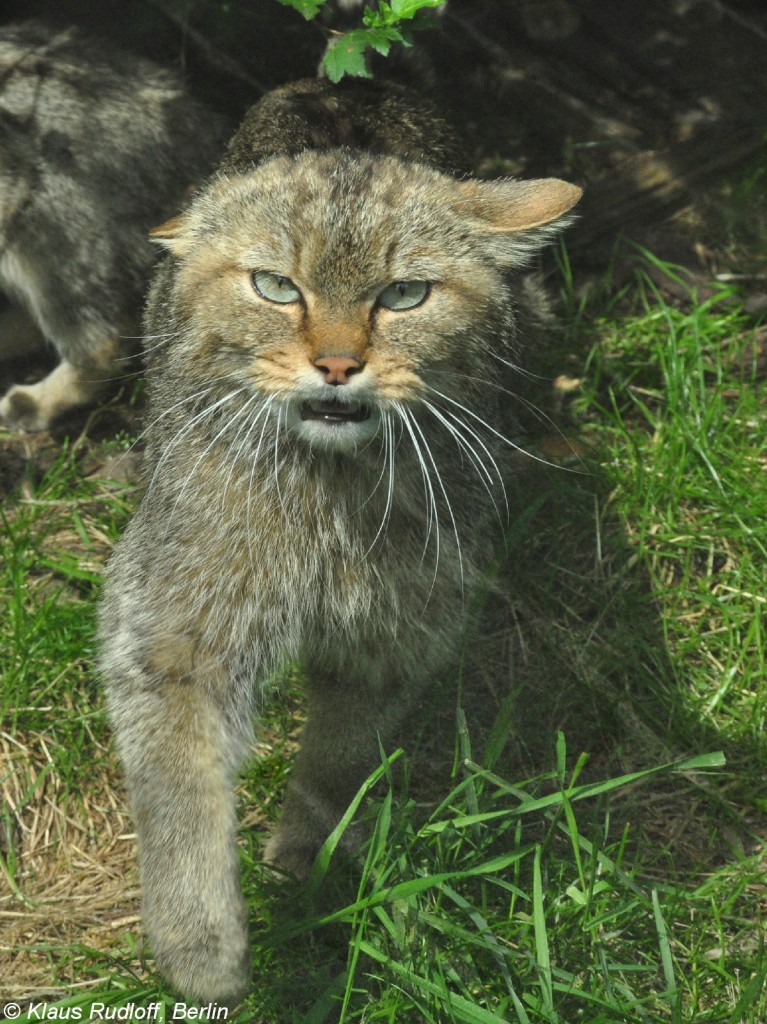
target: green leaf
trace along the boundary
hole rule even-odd
[[[422,875],[373,892],[367,896],[361,896],[354,902],[339,910],[330,913],[320,918],[316,923],[323,926],[345,919],[351,915],[366,911],[380,905],[409,899],[423,892],[433,889],[439,890],[444,884],[467,878],[488,876],[505,871],[516,862],[525,858],[531,852],[531,847],[527,846],[516,850],[512,853],[495,857],[467,870],[442,872],[432,875]],[[285,941],[285,937],[301,933],[285,929],[280,931],[280,941]]]
[[[315,18],[325,4],[326,0],[278,0],[282,5],[291,7],[297,11],[307,20],[311,20]]]
[[[441,5],[444,0],[391,0],[391,11],[398,19],[407,20],[414,18],[421,10],[428,8],[435,8]]]
[[[577,786],[567,792],[566,798],[572,802],[599,796],[632,783],[671,771],[682,773],[695,772],[707,769],[723,767],[727,762],[722,751],[718,751],[665,763],[656,767],[627,774],[599,783],[593,783]],[[561,792],[552,793],[540,798],[534,798],[524,791],[518,789],[496,775],[472,763],[466,763],[465,767],[491,782],[501,790],[518,797],[521,803],[518,807],[510,809],[509,814],[524,814],[562,804],[566,796]]]
[[[393,42],[405,43],[404,37],[398,29],[391,27],[384,28],[371,28],[365,31],[368,45],[383,55],[387,56],[391,48]]]
[[[363,17],[363,23],[368,26],[375,27],[387,26],[393,24],[396,20],[395,16],[392,12],[390,5],[383,0],[380,0],[378,6],[375,10],[368,6],[365,7]]]
[[[390,767],[403,753],[402,749],[396,749],[363,783],[341,819],[325,841],[315,859],[310,876],[309,887],[314,889],[318,888],[327,871],[330,860],[341,838],[351,822],[365,796],[390,769]]]
[[[83,568],[76,556],[64,551],[59,551],[56,558],[46,557],[38,559],[38,564],[45,566],[59,575],[69,579],[84,581],[98,586],[101,581],[101,574],[92,570]]]
[[[346,74],[358,77],[371,77],[364,55],[368,45],[368,30],[355,30],[340,37],[336,43],[328,49],[323,60],[323,65],[330,81],[337,82]]]

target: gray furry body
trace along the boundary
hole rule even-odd
[[[149,229],[181,208],[187,188],[210,170],[221,150],[224,129],[219,118],[190,98],[176,75],[148,61],[82,37],[76,29],[56,31],[32,22],[0,28],[0,287],[20,302],[62,360],[56,370],[38,385],[13,387],[0,401],[0,416],[12,425],[28,429],[45,429],[61,412],[94,399],[108,383],[129,371],[127,359],[138,349],[138,316],[156,254],[146,237]],[[13,339],[0,339],[0,351],[13,348]]]
[[[338,91],[319,83],[282,89],[249,115],[217,174],[184,214],[153,232],[169,252],[150,289],[145,325],[151,349],[146,496],[110,562],[102,615],[102,668],[139,837],[145,924],[159,967],[187,997],[234,1002],[248,990],[246,905],[239,890],[233,786],[270,673],[299,658],[308,678],[309,717],[277,830],[266,846],[265,859],[300,877],[366,777],[425,688],[450,671],[471,602],[504,529],[504,479],[514,450],[508,382],[520,357],[516,272],[563,224],[580,191],[562,182],[458,181],[446,130],[409,95],[393,90],[384,122],[371,123],[366,84]],[[335,110],[338,128],[312,140],[313,115],[301,133],[298,114],[307,104]],[[265,136],[280,122],[293,125],[281,153]],[[364,133],[368,145],[348,145]]]

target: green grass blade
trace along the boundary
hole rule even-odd
[[[544,907],[543,885],[541,869],[541,861],[542,851],[540,845],[535,848],[533,874],[533,914],[536,956],[536,961],[543,1006],[544,1010],[552,1021],[556,1019],[553,999],[553,987],[550,956]]]
[[[672,1012],[672,1021],[676,1024],[680,1019],[680,995],[675,975],[671,950],[669,932],[661,910],[657,889],[653,889],[651,893],[652,903],[661,957],[661,961],[666,987],[666,992]]]
[[[362,942],[361,950],[372,959],[385,966],[404,983],[406,989],[415,988],[431,995],[445,1000],[451,1015],[449,1019],[464,1024],[509,1024],[506,1020],[490,1010],[476,1004],[471,1003],[463,997],[449,991],[426,978],[413,972],[405,966],[389,958],[369,942]]]

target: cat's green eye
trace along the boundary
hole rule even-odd
[[[398,281],[391,284],[380,293],[377,300],[379,305],[387,309],[395,311],[409,310],[418,306],[428,297],[430,290],[430,283],[422,281]]]
[[[253,272],[252,277],[253,287],[261,297],[275,303],[286,304],[297,302],[301,299],[301,292],[289,277],[272,272],[259,270]]]

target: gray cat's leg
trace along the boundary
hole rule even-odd
[[[0,361],[25,357],[45,346],[45,337],[31,316],[19,305],[10,301],[0,309]],[[0,296],[0,306],[5,300]]]
[[[64,359],[53,371],[40,381],[32,385],[17,385],[12,387],[0,401],[0,418],[15,428],[30,431],[39,431],[47,429],[57,417],[75,408],[90,404],[105,390],[107,374],[101,369],[74,366]]]
[[[250,972],[246,905],[240,889],[233,780],[248,742],[240,723],[221,690],[214,692],[215,680],[185,677],[166,672],[162,681],[132,671],[131,678],[115,679],[108,693],[109,708],[123,765],[138,837],[145,927],[159,969],[172,985],[189,998],[233,1005],[247,993]]]
[[[319,848],[337,824],[362,783],[380,763],[379,737],[384,747],[405,715],[408,708],[395,687],[376,686],[374,690],[365,682],[345,680],[343,685],[323,678],[321,685],[311,686],[308,719],[301,738],[301,745],[287,789],[279,823],[264,852],[265,860],[302,879],[307,877]],[[353,844],[357,838],[353,831],[347,838]]]

